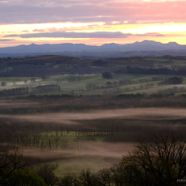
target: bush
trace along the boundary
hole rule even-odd
[[[5,180],[5,184],[9,186],[25,186],[23,185],[28,186],[47,186],[42,178],[38,176],[35,172],[29,170],[17,169],[11,174],[11,176],[7,179]]]
[[[103,72],[102,75],[103,78],[108,79],[112,79],[113,77],[112,73],[108,72]]]
[[[6,82],[1,82],[1,86],[6,86]]]

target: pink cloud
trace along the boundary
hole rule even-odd
[[[128,17],[129,21],[139,21],[143,22],[143,21],[151,23],[157,22],[179,22],[186,21],[186,13],[185,9],[186,5],[186,2],[145,2],[141,3],[131,3],[121,4],[121,10],[122,8],[122,7],[127,9]],[[122,16],[123,12],[122,14],[121,11],[116,11],[118,12],[117,16]],[[124,16],[125,18],[125,13]]]
[[[84,22],[101,21],[112,24],[112,22],[120,21],[119,22],[127,21],[131,23],[143,22],[148,23],[154,22],[158,23],[167,22],[186,22],[186,13],[185,9],[186,5],[186,1],[180,1],[154,2],[150,1],[146,2],[138,1],[127,1],[123,2],[111,1],[100,1],[100,3],[82,1],[78,3],[80,1],[69,1],[70,6],[63,5],[59,6],[37,6],[33,4],[32,5],[24,3],[18,6],[14,5],[1,5],[0,10],[0,23],[30,23],[53,22],[64,22],[68,21],[73,22]]]

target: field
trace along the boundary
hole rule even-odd
[[[104,169],[112,167],[120,162],[121,158],[134,150],[137,143],[143,141],[151,141],[154,135],[174,134],[181,136],[185,139],[186,121],[186,82],[185,57],[180,58],[167,56],[154,58],[148,57],[140,58],[136,57],[132,58],[88,59],[82,59],[63,57],[46,56],[42,57],[19,59],[6,59],[0,72],[0,142],[2,146],[14,146],[19,148],[23,156],[27,158],[27,168],[33,170],[44,165],[58,165],[54,172],[59,179],[72,174],[78,176],[84,170],[89,170],[94,173]],[[24,68],[26,69],[23,77],[20,73]],[[104,72],[111,77],[105,77]],[[14,65],[16,66],[9,66],[9,62]]]
[[[138,93],[143,94],[155,94],[159,93],[168,94],[186,93],[185,83],[186,85],[185,71],[186,61],[185,57],[175,57],[171,56],[155,57],[134,57],[99,59],[88,59],[57,56],[40,56],[42,57],[28,58],[15,58],[1,59],[0,68],[2,64],[2,69],[0,72],[0,97],[13,96],[42,95],[59,95],[63,94],[80,95],[102,95],[109,94],[113,95],[120,94],[134,94]],[[182,78],[182,81],[178,83],[162,83],[165,81],[173,77]],[[104,72],[108,72],[112,74],[109,78],[102,75]]]
[[[162,133],[173,131],[177,133],[184,134],[186,121],[186,108],[131,108],[129,109],[99,110],[91,111],[65,112],[36,114],[12,115],[0,115],[1,122],[6,129],[10,128],[9,134],[11,134],[11,128],[14,135],[13,141],[17,141],[17,145],[21,145],[23,154],[32,159],[32,166],[39,166],[46,162],[59,165],[55,172],[58,177],[62,177],[71,173],[78,175],[83,169],[90,169],[93,173],[103,168],[108,168],[119,162],[123,155],[126,155],[133,150],[135,143],[140,139],[147,138],[156,133]],[[28,133],[25,137],[19,134],[22,133]],[[1,134],[2,137],[6,138],[5,134]],[[11,137],[7,136],[10,143]],[[1,131],[5,130],[3,126]],[[31,143],[27,143],[29,139]]]
[[[51,90],[47,92],[39,93],[32,93],[30,94],[45,95],[59,95],[63,94],[88,95],[121,94],[134,94],[138,93],[147,94],[152,94],[168,92],[173,93],[186,93],[186,78],[182,77],[183,79],[182,84],[176,85],[158,85],[161,81],[157,79],[164,79],[174,77],[169,75],[157,75],[159,76],[151,75],[142,75],[118,74],[114,74],[113,79],[104,79],[101,74],[99,75],[68,75],[50,76],[45,80],[36,77],[34,81],[30,77],[24,78],[0,78],[0,82],[4,82],[7,84],[4,86],[0,86],[0,91],[3,90],[23,88],[27,88],[30,90],[33,88],[38,86],[55,85],[59,86],[60,91]],[[120,82],[122,81],[131,81],[126,84],[122,85]],[[24,96],[29,94],[25,94]],[[73,81],[69,80],[72,79]]]

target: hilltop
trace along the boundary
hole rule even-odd
[[[49,44],[37,45],[33,43],[34,44],[27,45],[23,45],[12,47],[0,48],[0,56],[34,56],[50,54],[51,55],[62,55],[78,57],[116,57],[139,56],[151,56],[174,55],[184,55],[184,54],[186,50],[186,45],[180,45],[174,42],[172,42],[165,44],[158,42],[145,40],[145,41],[140,42],[136,42],[132,44],[127,44],[121,45],[113,43],[101,45],[102,46],[93,46],[82,44],[74,44],[70,43],[60,44]]]

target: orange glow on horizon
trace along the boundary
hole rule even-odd
[[[31,24],[8,24],[0,25],[0,47],[13,46],[24,44],[28,45],[32,43],[39,44],[49,44],[72,43],[81,43],[89,45],[102,45],[106,43],[113,43],[124,44],[133,43],[137,41],[152,40],[163,43],[176,42],[183,45],[186,44],[186,23],[177,23],[171,22],[173,23],[143,24],[119,24],[116,22],[112,25],[107,25],[103,22],[96,22],[78,23],[67,22],[63,23],[53,23]],[[67,32],[80,33],[103,32],[120,32],[124,34],[129,34],[125,37],[121,38],[74,38],[52,37],[39,37],[21,38],[20,35],[23,34],[51,33],[54,32]],[[6,35],[14,35],[8,37]]]

